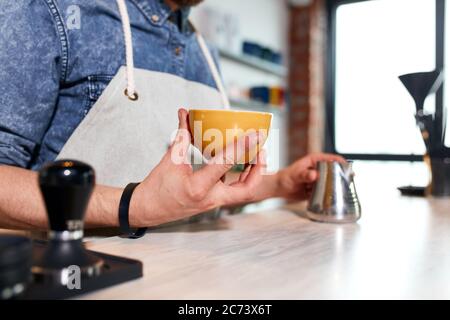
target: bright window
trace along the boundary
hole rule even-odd
[[[334,135],[336,151],[345,154],[369,154],[422,155],[426,150],[414,118],[415,108],[414,102],[397,77],[406,73],[434,70],[436,63],[436,17],[435,0],[374,0],[342,4],[336,10],[335,67],[335,113],[334,122],[335,128]],[[434,96],[426,101],[425,111],[434,112]]]

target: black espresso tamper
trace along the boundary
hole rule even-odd
[[[95,174],[93,169],[88,165],[79,161],[69,160],[59,160],[43,167],[39,173],[39,183],[42,195],[46,206],[49,224],[48,243],[45,249],[35,257],[32,269],[35,282],[47,282],[57,285],[67,286],[71,276],[79,274],[81,280],[86,277],[93,277],[100,274],[104,263],[103,260],[89,252],[85,249],[82,241],[83,237],[83,221],[86,209],[95,184]]]

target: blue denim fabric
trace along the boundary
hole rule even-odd
[[[74,130],[83,119],[120,67],[125,64],[125,52],[121,20],[115,0],[0,0],[0,163],[35,169],[41,168],[42,164],[55,158]],[[135,66],[140,68],[173,74],[214,87],[214,81],[192,31],[180,29],[169,20],[170,9],[159,0],[127,0],[133,38]]]

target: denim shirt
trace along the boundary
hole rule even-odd
[[[72,133],[84,118],[110,81],[125,62],[124,36],[116,0],[0,0],[0,163],[39,170],[42,164],[55,158]],[[126,0],[132,31],[135,67],[150,70],[168,73],[215,87],[213,78],[191,28],[180,28],[170,20],[171,10],[160,0]],[[186,20],[188,10],[184,10],[182,15]]]

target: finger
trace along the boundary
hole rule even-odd
[[[226,148],[219,153],[202,168],[193,174],[192,183],[196,184],[200,184],[208,188],[210,188],[216,184],[224,174],[232,168],[236,161],[242,159],[247,151],[253,149],[258,144],[259,134],[252,132],[239,138],[236,143],[237,148],[235,153],[234,143],[229,144]]]
[[[255,165],[252,166],[255,167],[251,169],[254,169],[250,171],[246,178],[243,182],[247,182],[250,179],[252,179],[252,175],[262,175],[265,173],[266,167],[266,155],[265,150],[261,150],[261,151],[257,156]]]
[[[318,173],[316,170],[312,169],[309,169],[302,171],[299,178],[300,178],[301,182],[307,183],[311,183],[316,181],[318,177]]]
[[[262,174],[266,174],[267,172],[267,155],[266,150],[262,149],[258,155],[257,160],[259,165],[260,163],[261,167],[261,172]]]
[[[229,186],[223,186],[223,195],[226,197],[225,202],[229,204],[236,203],[253,201],[251,199],[255,196],[254,191],[258,185],[262,182],[262,176],[265,170],[265,161],[263,160],[265,157],[264,153],[260,153],[256,164],[252,165],[251,169],[248,174],[244,181],[234,183]]]
[[[265,166],[264,162],[260,159],[262,155],[258,155],[257,162],[258,163],[254,164],[243,182],[246,186],[252,186],[256,187],[259,183],[261,181],[263,172],[265,168]]]
[[[252,165],[248,164],[250,165],[246,165],[245,170],[240,174],[239,179],[238,181],[241,182],[245,181],[245,180],[249,173],[252,167]]]
[[[306,168],[310,168],[312,169],[316,168],[318,162],[323,161],[336,161],[341,163],[345,163],[346,161],[344,158],[338,155],[332,154],[320,153],[316,153],[318,154],[310,154],[298,160],[294,163],[294,168],[298,169],[297,175],[300,175],[302,171],[306,169]]]
[[[169,151],[171,159],[175,164],[179,164],[186,163],[187,159],[187,155],[191,142],[191,137],[190,133],[188,129],[188,112],[184,109],[178,109],[178,116],[179,124],[177,133],[175,138],[171,146]]]
[[[224,205],[236,204],[241,203],[252,202],[255,196],[255,192],[256,188],[262,181],[261,168],[256,165],[254,165],[245,181],[246,182],[240,182],[230,185],[223,185],[217,190],[220,190],[219,201],[221,203]]]
[[[309,169],[304,171],[303,171],[301,175],[300,176],[300,180],[305,183],[312,183],[316,181],[319,177],[319,173],[314,169]]]
[[[311,164],[315,166],[318,163],[316,162],[325,161],[337,161],[335,162],[345,163],[346,161],[343,157],[335,154],[319,153],[315,153],[317,154],[313,154],[308,157],[311,163]]]
[[[266,153],[264,149],[258,153],[257,158],[253,161],[254,165],[253,166],[257,165],[261,166],[259,170],[260,174],[265,174],[267,165],[266,162]],[[245,170],[240,176],[239,180],[236,182],[229,185],[236,185],[234,184],[245,182],[248,177],[250,172],[251,172],[252,166],[251,164],[247,165]]]

